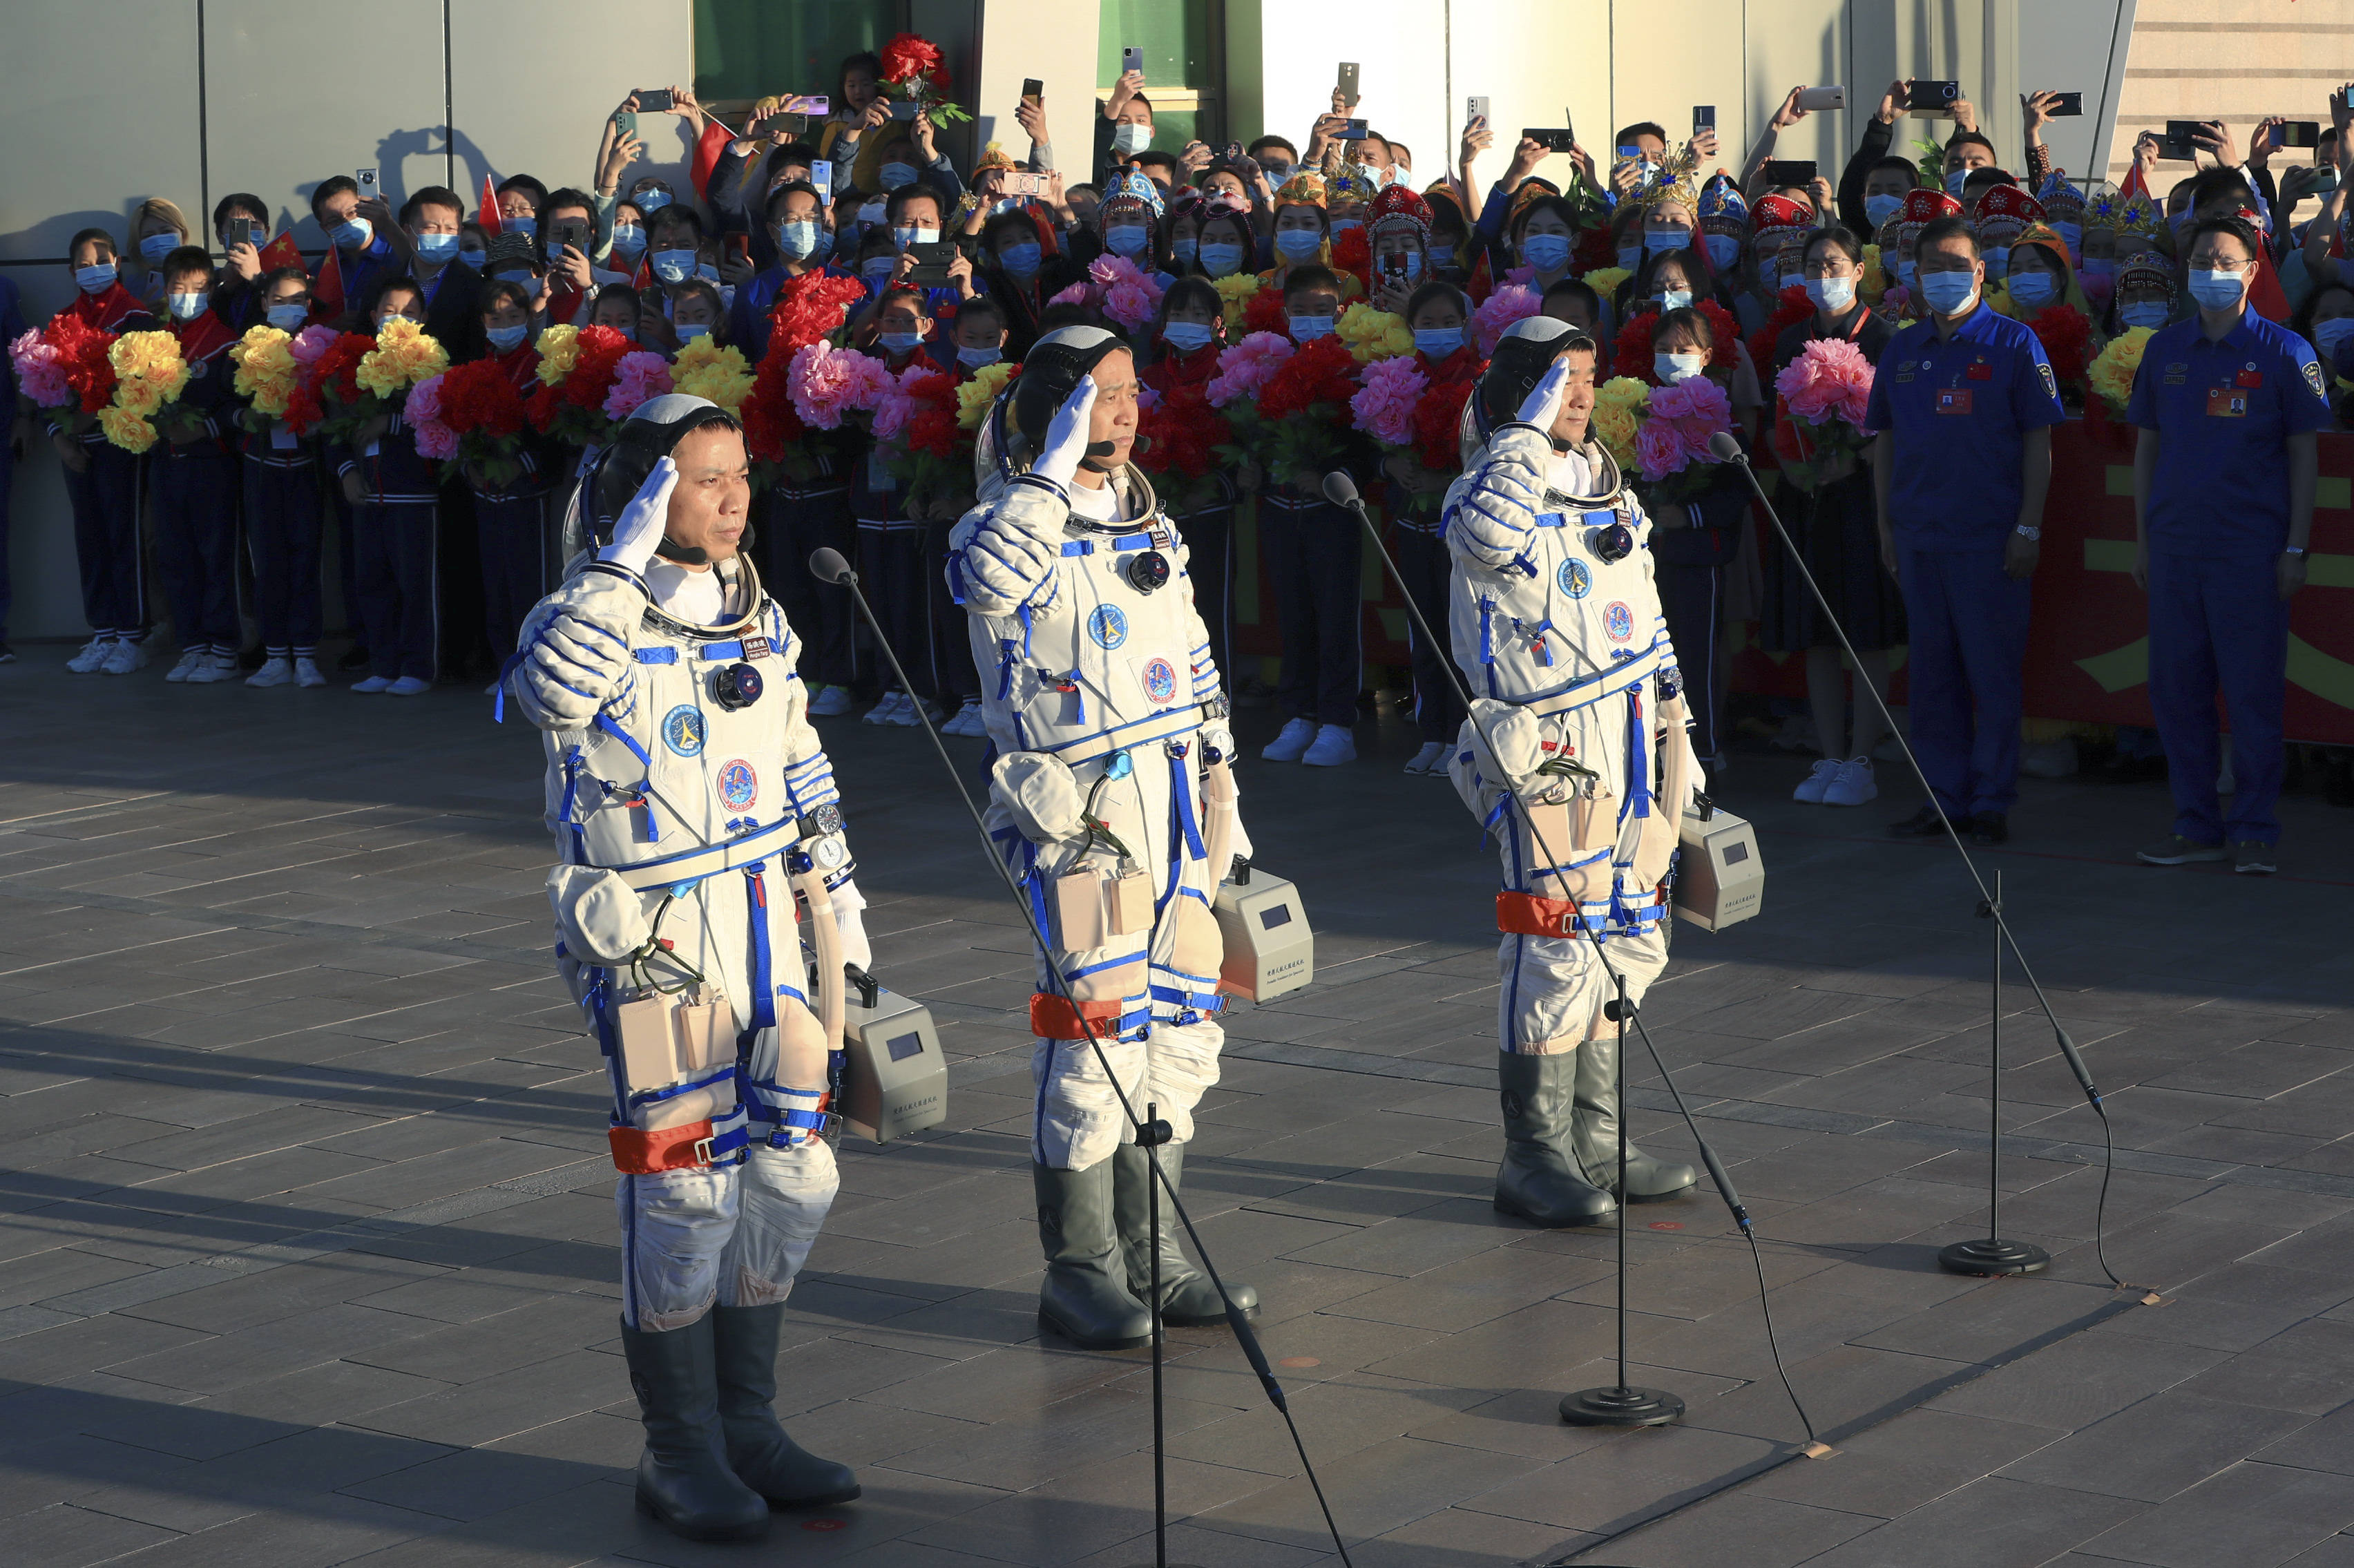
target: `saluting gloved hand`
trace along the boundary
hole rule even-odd
[[[652,561],[663,536],[669,501],[678,481],[678,471],[669,456],[660,459],[615,523],[611,543],[599,550],[598,558],[642,576]]]
[[[1555,359],[1546,373],[1523,401],[1517,414],[1518,420],[1533,426],[1549,438],[1553,425],[1557,417],[1572,369],[1566,355]]]
[[[1082,377],[1050,422],[1040,453],[1031,471],[1066,488],[1072,482],[1088,446],[1092,411],[1098,390],[1091,374]]]

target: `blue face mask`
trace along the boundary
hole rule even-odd
[[[1172,242],[1172,252],[1174,260],[1180,266],[1189,266],[1194,263],[1198,257],[1199,244],[1196,238],[1178,238]]]
[[[460,253],[460,236],[454,233],[429,233],[412,236],[413,241],[420,260],[434,265],[445,264]]]
[[[1214,336],[1214,328],[1210,324],[1172,321],[1165,323],[1162,330],[1163,342],[1170,347],[1182,353],[1192,353],[1208,345]],[[2354,317],[2349,317],[2348,321],[2354,323]]]
[[[1903,205],[1903,198],[1899,196],[1884,194],[1866,197],[1865,205],[1868,223],[1875,232],[1901,211]]]
[[[711,328],[708,323],[676,323],[674,328],[675,334],[683,344],[701,338],[710,334]]]
[[[116,264],[108,260],[75,270],[76,284],[84,293],[94,294],[102,293],[115,282],[118,273]]]
[[[922,334],[917,332],[880,333],[877,338],[878,344],[894,355],[912,353],[922,344]]]
[[[535,238],[537,229],[535,214],[517,217],[502,217],[502,228],[504,232],[520,235],[526,238]]]
[[[142,258],[152,263],[159,263],[183,243],[177,235],[166,232],[149,236],[140,241],[139,248]]]
[[[272,305],[266,308],[264,313],[267,324],[281,331],[293,333],[301,330],[308,320],[309,307],[306,302],[298,302]]]
[[[645,249],[646,240],[641,226],[632,224],[617,224],[612,228],[610,238],[612,254],[626,259],[634,259]]]
[[[1414,337],[1417,352],[1432,361],[1442,360],[1463,346],[1463,331],[1459,326],[1430,329],[1415,329]]]
[[[1142,225],[1123,224],[1106,228],[1104,238],[1107,249],[1122,257],[1133,257],[1146,249],[1150,237],[1150,230]]]
[[[1644,247],[1649,253],[1661,253],[1684,250],[1690,248],[1691,235],[1689,229],[1661,229],[1647,231],[1644,236]]]
[[[329,238],[341,249],[356,251],[366,248],[373,239],[373,225],[366,218],[355,217],[329,230]]]
[[[905,163],[894,162],[882,164],[878,172],[881,185],[886,191],[899,188],[914,182],[918,173],[915,166]]]
[[[890,278],[896,269],[896,258],[885,256],[872,257],[863,263],[860,270],[863,276],[871,282],[878,284]]]
[[[807,260],[815,253],[822,230],[813,219],[802,219],[779,223],[775,229],[779,251],[789,260],[798,262]]]
[[[957,352],[960,364],[967,368],[977,369],[999,363],[1003,355],[1000,347],[969,347],[960,346]]]
[[[2163,302],[2143,301],[2119,306],[2118,315],[2121,324],[2127,327],[2158,328],[2168,324],[2169,314],[2168,307]]]
[[[1315,228],[1297,228],[1278,231],[1274,236],[1275,249],[1287,262],[1301,262],[1316,259],[1322,243],[1322,235]]]
[[[1684,289],[1663,289],[1659,296],[1661,310],[1665,312],[1689,307],[1693,300],[1693,291]]]
[[[2040,308],[2051,302],[2058,294],[2057,281],[2051,274],[2035,270],[2009,279],[2008,290],[2010,299],[2028,309]]]
[[[168,295],[168,310],[173,318],[184,322],[193,320],[203,313],[207,306],[208,296],[203,292],[175,292]]]
[[[1211,277],[1225,277],[1240,270],[1245,253],[1244,247],[1238,244],[1212,242],[1201,245],[1198,257],[1203,270]]]
[[[1334,329],[1334,317],[1328,315],[1303,316],[1288,314],[1287,319],[1294,341],[1303,344],[1330,334]]]
[[[1152,140],[1152,128],[1148,124],[1130,122],[1121,122],[1115,126],[1113,142],[1116,150],[1123,155],[1132,156],[1148,149]]]
[[[1957,198],[1962,197],[1968,176],[1973,171],[1966,166],[1950,172],[1946,177],[1945,184],[1947,193]]]
[[[1566,235],[1541,233],[1524,235],[1520,246],[1522,260],[1541,274],[1556,271],[1567,266],[1572,249],[1570,239]]]
[[[497,275],[497,281],[511,281],[523,289],[528,298],[535,299],[539,298],[543,281],[528,271],[512,270]]]
[[[493,352],[503,355],[514,349],[524,342],[530,331],[527,323],[504,327],[486,328],[486,337]]]
[[[487,263],[487,252],[484,249],[461,247],[458,252],[458,259],[463,264],[479,271]]]
[[[1720,272],[1730,271],[1738,265],[1741,250],[1741,240],[1735,236],[1712,234],[1705,237],[1705,249],[1712,267]]]
[[[1982,257],[1987,279],[1990,281],[2003,281],[2008,275],[2009,254],[2007,250],[1997,249],[1986,252]]]
[[[669,193],[657,187],[646,187],[633,194],[632,200],[642,213],[649,217],[654,212],[671,204],[673,198]]]
[[[1919,286],[1924,298],[1931,309],[1943,315],[1953,315],[1975,295],[1978,285],[1973,274],[1966,271],[1938,271],[1919,274]]]
[[[1897,272],[1899,282],[1908,290],[1914,288],[1916,276],[1915,263],[1910,260],[1900,260],[1897,264]]]
[[[695,264],[695,251],[688,249],[667,249],[652,253],[650,263],[653,274],[663,282],[676,284],[694,275]]]
[[[2229,309],[2237,304],[2243,295],[2245,278],[2241,274],[2192,268],[2189,273],[2189,291],[2202,307],[2216,310]]]
[[[1041,264],[1043,254],[1042,246],[1035,242],[1023,242],[1004,247],[999,253],[999,265],[1012,278],[1025,281],[1035,275]]]
[[[1623,270],[1631,273],[1639,269],[1643,256],[1643,247],[1638,243],[1631,246],[1622,246],[1617,250],[1617,265]]]

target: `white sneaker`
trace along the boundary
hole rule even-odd
[[[412,696],[425,694],[431,689],[431,683],[414,676],[404,676],[387,684],[386,689],[387,694],[396,696]]]
[[[238,655],[234,652],[224,652],[216,651],[209,653],[186,678],[189,683],[217,683],[235,679],[239,672]]]
[[[1808,777],[1795,789],[1793,799],[1801,803],[1824,803],[1828,788],[1842,766],[1839,760],[1826,758],[1815,762]]]
[[[260,688],[272,687],[293,683],[296,678],[291,659],[287,656],[278,655],[268,658],[260,668],[247,678],[245,683],[251,687]]]
[[[1771,737],[1770,744],[1774,749],[1781,751],[1800,751],[1816,748],[1817,743],[1815,727],[1810,715],[1792,715],[1787,717],[1778,732]]]
[[[1837,764],[1832,776],[1819,796],[1821,803],[1830,806],[1858,806],[1876,799],[1878,793],[1873,767],[1870,758],[1860,756]]]
[[[1288,721],[1277,738],[1261,751],[1263,759],[1277,762],[1296,762],[1300,760],[1310,746],[1318,737],[1318,727],[1312,719],[1295,718]]]
[[[897,714],[900,705],[908,701],[907,694],[896,691],[886,691],[879,701],[863,716],[862,723],[879,726],[895,726],[900,723]]]
[[[837,716],[850,712],[854,705],[853,694],[846,685],[818,685],[812,690],[806,712],[812,716]]]
[[[958,712],[942,727],[942,733],[966,736],[980,736],[987,734],[981,702],[977,696],[966,700]]]
[[[119,639],[111,647],[101,668],[102,673],[112,675],[129,674],[143,668],[150,662],[150,654],[140,642]]]
[[[395,683],[389,678],[373,675],[354,683],[350,688],[352,692],[366,694],[373,694],[387,692]]]
[[[78,673],[94,673],[101,668],[116,640],[111,634],[102,633],[94,636],[67,664],[69,671]]]
[[[904,699],[893,716],[891,723],[897,727],[920,727],[925,717],[929,717],[936,726],[942,716],[939,708],[929,701],[910,696]]]
[[[1300,758],[1302,763],[1309,766],[1331,767],[1355,761],[1357,755],[1351,728],[1337,725],[1324,725],[1320,727],[1313,741]]]
[[[186,650],[175,666],[164,677],[166,683],[180,683],[189,681],[197,670],[205,665],[209,657],[209,648],[200,645]]]
[[[303,688],[317,688],[324,686],[329,683],[313,658],[297,656],[293,661],[294,680],[298,686]]]
[[[1445,774],[1448,747],[1446,742],[1429,741],[1424,743],[1415,757],[1405,766],[1404,771],[1409,775]]]

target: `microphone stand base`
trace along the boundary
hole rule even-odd
[[[1657,1389],[1628,1386],[1594,1388],[1565,1395],[1558,1405],[1562,1421],[1570,1425],[1640,1427],[1665,1425],[1680,1419],[1685,1412],[1685,1403],[1670,1393]]]
[[[2028,1275],[2041,1272],[2049,1266],[2051,1259],[2047,1251],[2030,1244],[1998,1238],[1981,1238],[1954,1244],[1941,1250],[1937,1258],[1942,1268],[1958,1274],[1985,1277]]]

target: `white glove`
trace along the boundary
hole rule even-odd
[[[871,943],[864,928],[862,912],[866,903],[853,881],[846,881],[829,890],[843,961],[864,970],[872,970]]]
[[[678,471],[669,456],[659,460],[642,486],[616,521],[611,543],[599,550],[598,558],[642,576],[654,556],[663,535],[669,501],[678,481]]]
[[[1088,445],[1092,411],[1097,390],[1091,374],[1083,377],[1051,420],[1041,451],[1031,471],[1066,488],[1073,481]]]
[[[1471,705],[1471,716],[1479,732],[1482,733],[1501,782],[1519,792],[1535,777],[1545,759],[1537,716],[1526,707],[1490,698],[1477,698]]]
[[[1035,844],[1052,844],[1080,837],[1086,831],[1082,818],[1082,800],[1077,782],[1069,767],[1050,754],[1015,751],[1001,757],[991,768],[991,794],[1009,810],[1023,835]]]
[[[1564,356],[1556,359],[1521,406],[1517,417],[1520,421],[1532,425],[1549,436],[1558,413],[1572,370],[1568,358]]]
[[[546,891],[569,957],[578,962],[609,967],[623,963],[642,950],[651,937],[640,895],[614,870],[569,864],[555,866],[546,878]]]

